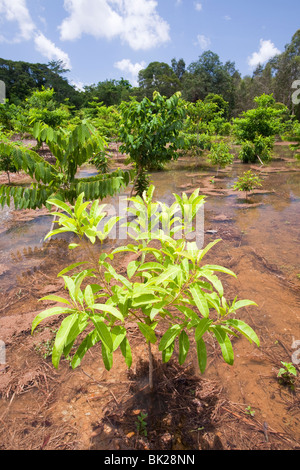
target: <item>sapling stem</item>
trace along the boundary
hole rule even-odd
[[[148,346],[149,364],[149,383],[150,391],[153,391],[153,358],[152,354],[151,345],[150,341],[148,341]]]

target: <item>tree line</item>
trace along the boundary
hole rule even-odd
[[[6,83],[6,95],[10,103],[18,105],[31,95],[34,90],[40,90],[44,88],[52,88],[55,92],[55,100],[59,103],[68,103],[69,107],[77,110],[83,108],[88,107],[90,102],[100,102],[106,106],[118,105],[124,101],[129,101],[132,96],[138,101],[142,101],[145,96],[151,99],[155,90],[168,98],[179,90],[184,100],[195,103],[199,100],[203,100],[210,94],[220,95],[228,103],[227,118],[238,117],[242,112],[252,108],[254,97],[264,94],[273,94],[276,101],[284,104],[299,120],[300,116],[300,106],[292,100],[294,82],[300,79],[300,28],[293,36],[290,43],[285,46],[285,51],[271,59],[266,63],[258,65],[252,75],[242,77],[234,62],[228,61],[224,64],[218,55],[210,50],[203,53],[198,59],[187,66],[183,58],[177,59],[173,57],[171,64],[155,61],[151,62],[147,67],[139,72],[138,79],[138,86],[134,87],[124,77],[119,80],[111,79],[87,86],[81,92],[69,83],[65,76],[68,71],[60,61],[53,61],[46,64],[32,64],[25,62],[0,59],[0,79]]]

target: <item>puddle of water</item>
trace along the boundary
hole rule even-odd
[[[173,193],[178,193],[200,187],[200,194],[205,180],[206,189],[226,190],[223,195],[209,193],[205,207],[205,213],[213,216],[212,221],[204,228],[216,231],[216,237],[222,220],[235,225],[243,236],[243,243],[247,243],[265,255],[269,261],[295,274],[300,271],[299,260],[300,220],[300,163],[292,160],[292,164],[285,160],[294,156],[289,148],[280,146],[275,149],[275,156],[271,163],[260,169],[263,180],[262,193],[252,195],[247,206],[243,205],[244,199],[242,194],[230,192],[226,193],[232,187],[238,176],[252,167],[238,162],[220,172],[208,167],[206,162],[200,158],[184,158],[170,164],[168,171],[152,173],[151,178],[156,188],[155,197],[163,202],[170,203],[174,202]],[[43,241],[51,226],[51,216],[45,215],[26,222],[16,222],[7,230],[0,234],[0,274],[1,278],[15,266],[13,259],[15,253],[27,253],[23,265],[29,267],[36,264],[37,251],[43,250]],[[128,194],[128,190],[113,198],[107,198],[102,202],[109,204],[107,213],[114,215],[120,199]],[[96,175],[98,171],[92,167],[84,167],[78,174],[81,178]],[[0,222],[10,222],[12,209],[5,207],[0,213]],[[208,185],[208,180],[214,177],[214,184]],[[281,172],[272,172],[276,169],[281,169]],[[39,252],[38,259],[42,256]]]

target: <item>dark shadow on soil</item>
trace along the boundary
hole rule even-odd
[[[221,389],[213,382],[198,378],[191,367],[182,367],[173,362],[165,364],[155,361],[155,375],[154,390],[151,394],[148,385],[148,363],[140,360],[135,373],[130,372],[129,377],[132,382],[129,392],[132,396],[128,400],[121,402],[106,413],[104,419],[94,427],[94,436],[91,441],[91,449],[96,450],[196,450],[223,449],[222,443],[215,432],[215,425],[218,420],[218,412],[222,403]],[[137,424],[141,415],[146,416],[143,420],[144,424],[139,431]]]

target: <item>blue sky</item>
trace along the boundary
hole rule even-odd
[[[0,0],[0,57],[5,59],[44,63],[54,60],[63,60],[70,71],[67,75],[69,81],[79,86],[88,85],[109,79],[126,78],[135,86],[138,72],[152,61],[160,61],[171,64],[172,58],[184,59],[187,66],[194,61],[206,50],[211,50],[219,55],[222,62],[233,61],[242,75],[251,74],[257,63],[263,63],[277,53],[283,52],[286,45],[300,26],[300,0],[253,0],[249,2],[242,0],[53,0]]]

